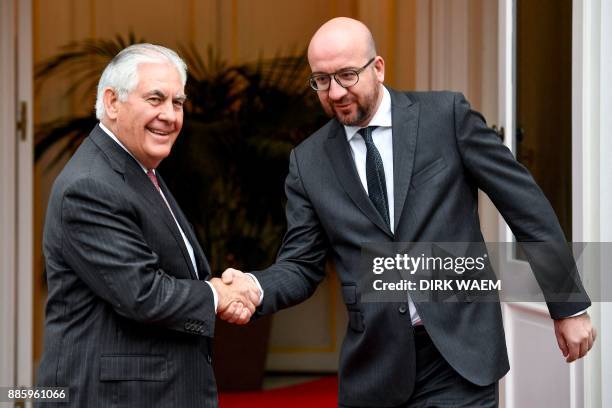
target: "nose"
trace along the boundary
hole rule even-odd
[[[347,89],[338,84],[336,80],[332,78],[330,82],[330,86],[328,91],[328,95],[331,100],[336,101],[341,100],[347,93]]]
[[[159,119],[170,123],[174,123],[175,122],[177,117],[177,113],[173,104],[172,100],[168,100],[161,105],[159,115],[158,114]]]

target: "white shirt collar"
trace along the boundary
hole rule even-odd
[[[132,156],[143,170],[146,174],[148,171],[135,157],[119,140],[109,129],[102,124],[102,122],[97,123],[103,131],[110,137],[124,150],[131,156]],[[152,170],[155,175],[155,169],[152,169]]]
[[[392,127],[391,99],[390,94],[386,87],[382,86],[383,90],[383,94],[381,102],[376,112],[368,124],[368,126],[388,127]],[[349,142],[362,127],[356,126],[344,126],[346,136]]]

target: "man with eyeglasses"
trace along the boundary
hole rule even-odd
[[[371,242],[483,242],[477,211],[477,189],[485,191],[508,221],[518,240],[565,242],[565,238],[551,206],[524,167],[517,163],[511,153],[458,92],[398,92],[384,86],[385,60],[377,54],[371,32],[359,21],[338,17],[325,23],[313,36],[307,53],[312,72],[309,82],[331,120],[292,151],[286,184],[288,229],[275,265],[254,273],[265,293],[258,313],[271,313],[308,299],[324,276],[324,264],[327,254],[334,260],[349,318],[349,325],[341,351],[339,373],[339,405],[354,407],[496,407],[498,403],[497,383],[509,369],[499,302],[414,303],[409,296],[405,302],[363,302],[358,284],[362,243]],[[585,310],[591,304],[584,291],[575,303],[548,303],[561,350],[569,362],[586,355],[596,336]],[[227,282],[251,278],[231,268],[222,277]]]

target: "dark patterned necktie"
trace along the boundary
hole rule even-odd
[[[367,148],[366,159],[366,174],[369,197],[387,225],[390,226],[385,175],[384,170],[383,162],[378,150],[375,145],[372,138],[372,133],[376,126],[371,126],[361,129],[357,132],[363,137]]]

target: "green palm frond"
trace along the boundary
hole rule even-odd
[[[45,81],[56,76],[71,78],[71,86],[66,90],[66,95],[73,95],[79,89],[83,89],[85,93],[94,89],[104,68],[116,54],[124,48],[132,44],[145,41],[141,38],[137,38],[131,31],[125,38],[118,34],[112,39],[87,39],[82,41],[72,42],[62,47],[60,53],[39,64],[35,67],[36,88],[39,89],[43,86]]]
[[[61,142],[64,142],[61,148],[54,154],[56,154],[48,164],[49,168],[55,166],[61,159],[71,156],[97,122],[96,118],[92,115],[85,116],[62,118],[49,122],[45,123],[44,127],[40,126],[35,133],[35,161],[39,161],[46,152],[52,147]]]

